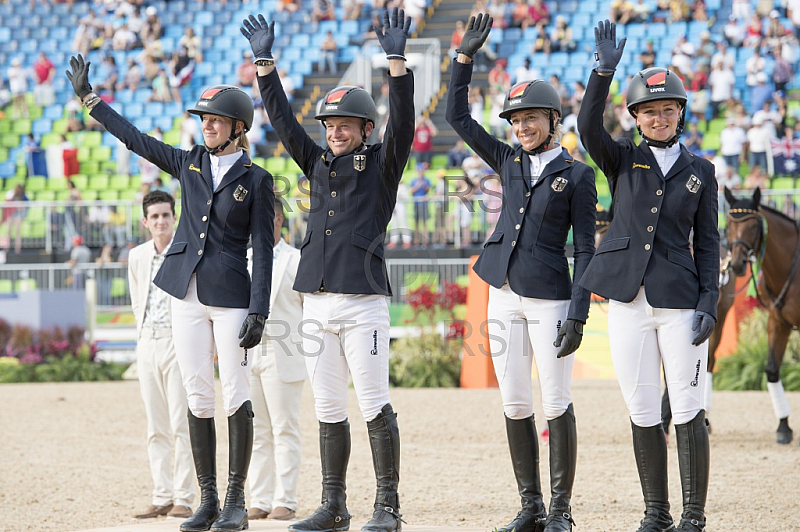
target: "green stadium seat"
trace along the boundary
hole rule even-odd
[[[163,137],[163,142],[171,146],[175,146],[176,147],[180,145],[180,130],[172,130],[164,132]]]
[[[128,201],[131,200],[135,200],[137,195],[138,191],[134,189],[126,189],[128,190],[123,190],[119,191],[119,199]]]
[[[273,175],[283,175],[286,168],[286,159],[283,157],[271,157],[266,159],[264,169],[269,172]]]
[[[52,201],[56,200],[57,191],[49,190],[40,190],[33,192],[32,197],[37,201]]]
[[[9,279],[0,279],[0,293],[9,294],[14,292],[13,280]]]
[[[32,207],[27,209],[26,220],[33,222],[39,221],[44,222],[46,219],[46,212],[45,208],[41,207]]]
[[[130,187],[130,180],[129,176],[119,174],[111,176],[109,183],[109,188],[119,191],[126,190]]]
[[[98,199],[99,193],[97,190],[83,190],[85,191],[81,191],[81,196],[84,201],[93,201]]]
[[[76,174],[71,176],[70,179],[75,186],[80,192],[87,188],[88,184],[88,175],[82,174]]]
[[[103,190],[99,190],[98,199],[102,200],[111,201],[117,201],[119,198],[119,192],[116,190],[107,189]]]
[[[52,146],[57,145],[61,143],[61,138],[59,134],[53,133],[47,133],[41,137],[40,145],[43,149]]]
[[[81,162],[79,166],[81,173],[90,174],[100,174],[100,161],[90,160],[88,161]]]
[[[434,272],[407,272],[404,276],[404,287],[407,294],[424,286],[428,286],[430,290],[437,290],[439,281],[438,274]]]
[[[31,291],[36,290],[37,286],[36,279],[20,279],[16,281],[15,286],[15,291],[20,292]]]
[[[103,191],[108,189],[110,180],[109,176],[104,174],[98,174],[89,176],[88,185],[89,190]]]
[[[431,169],[443,169],[447,168],[448,164],[448,154],[438,154],[432,156],[431,165]]]
[[[110,160],[112,152],[111,148],[107,146],[97,146],[91,148],[91,160],[99,161],[102,162]]]
[[[122,297],[126,297],[128,293],[128,289],[127,282],[126,278],[122,277],[116,277],[112,279],[110,294],[112,298]]]
[[[61,119],[57,119],[52,122],[52,133],[57,134],[66,134],[67,130],[68,123],[66,117]]]
[[[65,178],[57,177],[52,177],[54,178],[49,178],[47,184],[47,188],[51,190],[66,190],[67,186],[67,181]]]
[[[47,179],[43,176],[32,176],[27,178],[25,185],[26,192],[33,192],[43,190],[47,187]]]
[[[84,145],[80,145],[77,149],[77,158],[79,162],[83,162],[91,160],[91,147]]]
[[[102,133],[99,131],[86,131],[81,134],[82,138],[79,142],[82,146],[91,147],[98,147],[102,145]]]
[[[11,130],[12,133],[19,135],[26,135],[32,132],[32,124],[30,119],[22,118],[14,120]]]
[[[42,221],[33,222],[25,221],[21,227],[21,235],[23,239],[35,239],[44,240],[47,232],[47,223]]]

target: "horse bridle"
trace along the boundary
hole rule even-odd
[[[734,209],[730,209],[727,218],[728,223],[740,223],[756,219],[760,222],[758,225],[758,234],[756,240],[752,244],[742,239],[738,239],[728,243],[729,256],[736,246],[743,246],[748,262],[754,262],[760,258],[756,256],[756,251],[762,244],[764,234],[763,221],[763,215],[755,209],[743,208],[738,208]],[[733,217],[730,213],[741,214],[744,216]]]

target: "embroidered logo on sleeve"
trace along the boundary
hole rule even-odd
[[[366,169],[366,155],[354,155],[353,163],[355,170],[360,172]]]
[[[244,200],[248,192],[242,185],[238,185],[236,189],[233,193],[233,196],[236,201],[241,202]]]
[[[651,168],[649,165],[641,164],[634,162],[632,166],[632,169],[640,168],[649,170]]]
[[[702,183],[698,177],[692,174],[686,184],[686,188],[692,193],[697,193]]]
[[[190,164],[189,169],[191,171],[195,171],[199,173],[202,173],[200,169],[192,164]]]
[[[568,180],[560,176],[555,178],[551,186],[551,188],[556,192],[562,192],[568,183]]]

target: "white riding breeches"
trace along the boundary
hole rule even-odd
[[[546,419],[555,419],[564,413],[571,402],[571,378],[574,356],[570,355],[560,359],[556,357],[558,349],[553,344],[557,336],[559,324],[565,323],[570,300],[547,300],[523,297],[515,294],[506,283],[501,289],[489,287],[488,314],[488,328],[491,354],[502,397],[505,415],[511,419],[523,419],[533,415],[532,365],[535,358],[541,390],[543,411]]]
[[[315,409],[318,420],[325,423],[339,423],[347,418],[348,369],[351,376],[363,418],[367,421],[374,419],[389,402],[389,329],[390,321],[386,297],[379,295],[343,294],[324,292],[318,292],[305,295],[303,307],[303,320],[300,331],[303,338],[303,351],[306,358],[306,366],[315,401]]]
[[[227,417],[235,413],[243,403],[249,399],[250,360],[255,357],[255,349],[248,352],[246,361],[244,349],[240,347],[238,335],[242,324],[249,312],[247,308],[229,308],[206,306],[197,299],[196,276],[192,275],[185,299],[172,298],[173,337],[177,358],[187,395],[189,408],[194,416],[201,418],[214,417],[215,402],[214,358],[217,354],[224,411]]]
[[[704,406],[708,349],[708,340],[699,346],[692,345],[694,334],[692,326],[695,311],[691,309],[676,309],[654,308],[647,302],[643,286],[634,300],[628,304],[613,300],[609,301],[608,324],[610,346],[614,368],[633,423],[641,427],[651,427],[661,423],[661,377],[662,363],[669,395],[674,425],[690,422]]]

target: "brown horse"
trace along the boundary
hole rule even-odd
[[[735,277],[729,274],[726,261],[725,265],[721,264],[720,283],[720,288],[717,312],[717,321],[713,332],[709,339],[709,352],[707,366],[708,375],[712,373],[715,365],[715,353],[720,344],[724,324],[728,311],[732,308],[735,297]],[[604,210],[598,206],[595,237],[595,246],[597,247],[603,239],[610,225],[613,215],[612,210]],[[666,386],[662,398],[662,428],[667,435],[672,417],[668,391]],[[711,391],[709,378],[709,388],[706,393],[704,406],[707,416],[711,406]],[[727,250],[720,247],[720,257],[727,255]]]
[[[727,236],[730,253],[730,267],[735,276],[745,276],[748,263],[761,263],[762,279],[757,285],[758,298],[768,311],[768,357],[765,371],[767,376],[768,388],[776,416],[779,420],[776,441],[782,445],[792,442],[793,433],[788,423],[790,408],[780,380],[780,368],[787,345],[789,336],[794,326],[800,325],[800,281],[798,277],[798,266],[800,262],[800,228],[795,220],[770,207],[760,204],[761,192],[757,187],[751,198],[737,199],[726,187],[725,196],[731,206],[727,219]]]

